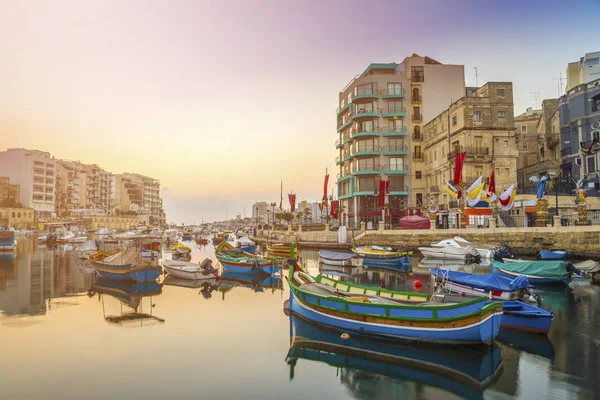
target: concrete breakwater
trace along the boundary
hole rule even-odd
[[[409,249],[413,249],[456,236],[460,236],[474,244],[487,244],[497,246],[507,244],[512,248],[515,255],[528,256],[534,256],[540,249],[564,249],[568,251],[571,258],[600,258],[600,226],[579,226],[581,227],[539,228],[507,228],[431,230],[422,231],[410,230],[366,231],[355,238],[357,245],[371,245],[394,246],[403,245]]]

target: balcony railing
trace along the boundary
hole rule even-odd
[[[408,146],[403,144],[395,144],[397,145],[393,145],[383,146],[382,148],[384,152],[407,152],[408,150]]]
[[[406,89],[401,87],[402,88],[389,89],[385,89],[380,91],[380,94],[384,96],[397,95],[405,95],[406,93]]]
[[[362,152],[378,152],[380,151],[380,147],[371,145],[370,146],[366,146],[362,145],[364,146],[358,146],[358,148],[354,149],[352,153],[353,154],[359,153]]]
[[[557,145],[560,141],[560,137],[559,134],[551,134],[547,136],[547,143],[548,147],[552,148]]]
[[[406,126],[402,125],[403,126],[391,126],[383,127],[382,130],[384,134],[387,133],[399,132],[406,133]]]
[[[419,95],[415,96],[412,96],[411,99],[411,103],[414,104],[421,104],[421,96]]]
[[[444,204],[440,204],[438,207],[439,211],[446,211],[448,210],[448,206]]]
[[[424,137],[423,133],[419,132],[413,132],[412,137],[414,141],[421,141],[425,138]]]
[[[378,124],[374,124],[368,125],[360,124],[351,130],[353,134],[357,134],[363,132],[380,132],[380,129]]]
[[[415,122],[421,122],[422,120],[422,114],[418,113],[420,114],[412,114],[412,121]]]
[[[421,152],[421,154],[417,153],[413,153],[413,160],[417,162],[424,162],[424,156]]]
[[[383,166],[383,170],[385,171],[392,172],[399,172],[406,171],[406,166],[402,165],[394,164],[387,164]]]
[[[380,171],[381,167],[379,163],[370,163],[368,164],[359,165],[354,165],[352,169],[353,172],[366,171]]]
[[[402,183],[395,185],[394,185],[391,183],[388,189],[388,192],[408,192],[409,190],[408,186]]]
[[[430,186],[430,193],[439,193],[440,191],[440,190],[439,186]]]
[[[566,147],[561,150],[561,156],[566,156],[572,154],[572,148],[570,147]]]
[[[393,114],[406,113],[406,107],[400,106],[395,106],[393,107],[389,107],[383,108],[379,111],[384,114]]]
[[[451,209],[455,208],[454,209],[458,208],[458,202],[455,200],[450,200],[448,206]]]
[[[340,144],[340,139],[337,139],[335,142],[336,149]]]
[[[379,93],[375,84],[374,86],[370,87],[357,87],[352,95],[352,98],[365,95],[378,95]]]
[[[355,116],[358,116],[362,114],[377,113],[378,113],[377,109],[374,107],[360,108],[358,105],[357,108],[355,112]]]
[[[479,157],[488,156],[490,153],[488,147],[480,147],[464,147],[457,150],[452,151],[448,153],[448,160],[452,160],[455,159],[457,153],[462,152],[466,152],[466,157]]]

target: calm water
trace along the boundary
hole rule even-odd
[[[342,343],[337,332],[331,332],[284,315],[283,304],[288,297],[288,287],[277,279],[266,277],[249,281],[239,276],[233,276],[195,288],[177,286],[180,282],[167,280],[163,285],[130,286],[98,281],[67,247],[52,250],[37,248],[33,241],[21,240],[15,257],[0,256],[0,398],[86,398],[93,399],[147,398],[263,399],[280,398],[442,399],[459,397],[502,399],[515,397],[525,399],[550,398],[598,398],[600,391],[600,286],[580,286],[573,290],[542,293],[545,308],[554,310],[556,315],[549,337],[503,331],[497,345],[484,349],[456,349],[412,344],[396,346],[352,338]],[[366,272],[352,276],[343,271],[327,271],[341,279],[413,291],[416,279],[423,283],[422,291],[429,291],[427,270],[419,268],[416,261],[412,273]],[[318,273],[317,251],[304,251],[300,253],[312,273]],[[212,255],[212,245],[202,249],[192,243],[194,262]],[[373,354],[394,354],[396,361],[391,362]],[[291,331],[298,335],[291,348]],[[486,267],[477,267],[474,272],[486,272]]]

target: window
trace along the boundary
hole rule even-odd
[[[421,137],[420,132],[420,126],[414,126],[414,138],[417,139]]]
[[[402,101],[389,101],[387,102],[388,112],[405,112],[402,110],[404,110]]]
[[[412,100],[413,102],[417,102],[420,101],[420,93],[419,88],[416,88],[416,87],[412,89]]]
[[[389,141],[389,149],[392,151],[405,151],[404,148],[404,139],[400,138],[390,138]]]
[[[404,170],[403,163],[403,158],[399,157],[393,157],[389,159],[390,164],[389,165],[389,170],[392,171],[400,171]]]
[[[593,97],[591,102],[592,102],[591,108],[593,113],[594,112],[600,111],[600,95],[596,95],[598,96]]]
[[[414,154],[416,158],[421,158],[422,156],[421,150],[421,146],[414,146]]]
[[[474,111],[473,116],[473,121],[478,122],[482,121],[481,120],[481,112],[479,111]]]
[[[521,133],[522,137],[525,137],[527,133],[527,127],[526,125],[522,125],[521,128]]]
[[[474,139],[474,143],[476,148],[482,148],[483,146],[483,137],[481,136],[475,136]]]
[[[401,83],[389,83],[388,82],[387,87],[388,94],[402,94],[402,87]]]
[[[404,177],[400,176],[392,176],[387,178],[390,182],[389,191],[404,191],[407,189],[406,188],[404,184]]]
[[[356,142],[356,151],[375,151],[377,150],[378,142],[374,139],[369,139],[365,140],[361,140]]]
[[[18,218],[21,218],[21,212],[18,212]]]
[[[587,168],[587,172],[588,174],[596,171],[595,166],[595,161],[594,157],[588,157],[586,160]]]
[[[505,111],[498,111],[498,117],[499,119],[503,119],[507,116],[506,115]]]
[[[483,175],[483,166],[475,166],[475,176],[478,177]]]
[[[497,89],[497,96],[500,97],[504,97],[505,95],[505,90],[506,89],[501,88]]]
[[[433,160],[436,161],[437,161],[437,151],[434,151],[434,153]]]
[[[411,80],[414,82],[424,82],[424,67],[422,66],[414,66],[412,67],[411,68]]]
[[[456,126],[457,122],[457,118],[455,114],[453,115],[452,116],[452,126]]]
[[[422,171],[415,171],[415,179],[422,179]]]
[[[510,174],[510,170],[509,168],[505,168],[504,171],[505,175],[508,177]]]
[[[416,200],[417,206],[422,206],[423,204],[423,194],[421,193],[416,193]]]
[[[355,94],[358,95],[369,94],[373,94],[377,93],[377,84],[375,83],[369,83],[361,85],[360,85],[355,88]]]
[[[15,218],[15,212],[12,212],[12,218]]]
[[[526,150],[525,151],[528,149],[528,145],[526,141],[523,141],[522,144],[522,150]]]
[[[374,112],[375,108],[373,105],[372,101],[371,103],[367,103],[359,104],[356,105],[356,113],[358,114],[368,112]]]
[[[417,106],[413,106],[413,115],[415,115],[416,119],[420,120],[420,107]]]
[[[504,140],[504,142],[503,143],[505,148],[509,147],[508,146],[508,140]]]

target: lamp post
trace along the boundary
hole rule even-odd
[[[276,205],[275,201],[274,203],[273,201],[270,205],[272,208],[272,213],[271,211],[273,222],[273,228],[275,225],[275,216],[274,209]]]

